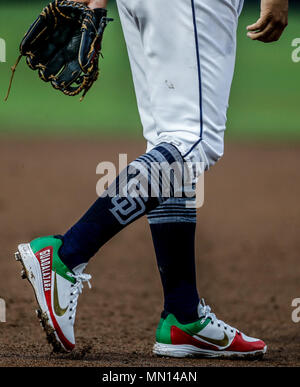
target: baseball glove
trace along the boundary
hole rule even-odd
[[[74,96],[82,93],[81,101],[97,79],[99,74],[99,56],[101,52],[102,39],[104,31],[108,22],[113,20],[106,17],[108,12],[101,8],[92,10],[84,4],[73,1],[62,1],[56,0],[43,9],[40,15],[31,26],[25,35],[20,45],[20,55],[15,66],[12,67],[12,75],[6,99],[8,98],[14,73],[19,62],[22,56],[26,56],[26,61],[29,67],[34,70],[38,70],[38,74],[41,79],[46,82],[50,82],[55,89],[62,91],[65,95]]]

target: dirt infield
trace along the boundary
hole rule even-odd
[[[291,321],[291,300],[300,296],[299,232],[300,226],[300,147],[289,145],[227,145],[224,159],[207,174],[205,206],[199,212],[197,236],[198,286],[201,294],[220,318],[251,335],[264,339],[270,348],[264,361],[188,360],[159,359],[153,356],[151,352],[156,327],[162,307],[162,294],[147,222],[143,219],[130,226],[102,249],[90,264],[88,270],[93,275],[91,291],[86,287],[79,301],[76,328],[78,347],[72,355],[52,355],[34,312],[36,306],[30,284],[20,279],[20,265],[12,259],[17,244],[38,236],[64,232],[96,198],[95,188],[97,180],[96,165],[103,160],[116,161],[118,153],[128,153],[130,160],[145,150],[142,143],[52,140],[18,141],[1,139],[0,146],[1,189],[0,194],[0,258],[1,266],[0,295],[7,303],[7,323],[0,323],[0,366],[234,366],[257,366],[300,365],[300,325]]]

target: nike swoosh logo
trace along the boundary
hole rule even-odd
[[[54,310],[57,316],[63,316],[66,312],[68,308],[69,307],[63,308],[65,309],[61,308],[61,307],[59,303],[58,293],[57,282],[57,278],[56,271],[55,269],[54,287]]]
[[[214,339],[202,336],[203,335],[196,334],[195,336],[211,344],[221,347],[226,347],[229,343],[229,339],[225,332],[224,333],[224,338],[220,340],[216,339]]]

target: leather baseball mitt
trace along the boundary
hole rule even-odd
[[[72,96],[77,95],[83,92],[81,100],[97,79],[99,74],[99,68],[98,64],[101,51],[102,40],[104,31],[109,21],[113,20],[106,17],[108,12],[101,8],[92,10],[84,4],[73,1],[62,1],[56,0],[44,8],[40,15],[31,26],[25,35],[20,45],[20,55],[15,66],[12,67],[12,75],[6,99],[7,99],[11,86],[12,79],[16,68],[22,56],[26,56],[26,61],[29,67],[34,70],[38,70],[38,74],[41,79],[46,82],[50,82],[54,88],[61,91],[66,95]]]

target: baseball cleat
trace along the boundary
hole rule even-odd
[[[90,282],[91,276],[83,273],[86,265],[82,264],[71,270],[62,262],[59,256],[59,250],[62,245],[62,240],[56,237],[51,236],[37,239],[27,244],[22,244],[18,246],[18,251],[15,255],[16,260],[21,262],[23,269],[21,273],[22,278],[27,278],[33,288],[38,305],[36,313],[45,332],[49,343],[53,346],[54,352],[63,352],[73,350],[75,346],[74,327],[77,303],[79,295],[81,294],[84,282],[88,282],[90,288]]]
[[[173,314],[169,314],[161,318],[156,334],[156,342],[153,349],[154,354],[161,356],[176,357],[181,358],[185,357],[238,358],[257,359],[263,357],[267,350],[266,344],[261,340],[249,337],[222,321],[217,319],[215,314],[211,313],[211,308],[202,301],[198,308],[199,320],[193,323],[185,324],[180,324]]]

